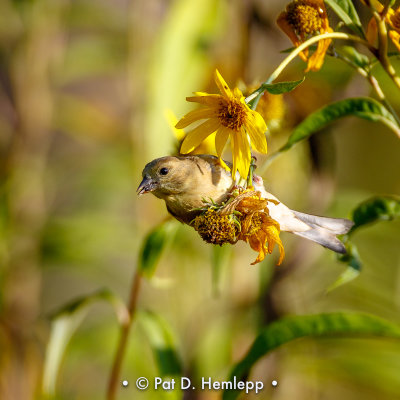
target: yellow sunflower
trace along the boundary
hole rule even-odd
[[[396,10],[389,8],[385,17],[386,23],[392,28],[389,32],[389,36],[398,51],[400,51],[400,6]],[[377,23],[375,18],[371,18],[368,25],[366,34],[368,42],[373,45],[376,41],[378,32]],[[384,10],[384,6],[377,0],[374,0],[369,2],[380,14]],[[365,5],[365,1],[362,1]]]
[[[182,129],[197,121],[206,120],[187,134],[181,146],[181,154],[189,153],[214,132],[216,132],[215,141],[216,151],[221,163],[225,168],[229,169],[222,160],[222,153],[229,137],[231,139],[232,157],[233,164],[232,175],[234,179],[237,169],[242,178],[246,179],[248,174],[251,160],[250,143],[256,151],[266,154],[267,150],[267,144],[265,134],[267,127],[261,115],[249,108],[241,91],[237,87],[232,91],[216,69],[215,74],[215,81],[222,94],[210,94],[196,91],[195,96],[185,98],[190,102],[196,102],[205,107],[189,112],[176,125],[176,129]]]
[[[286,6],[286,10],[279,15],[277,20],[277,24],[290,39],[296,47],[297,47],[312,36],[334,31],[330,28],[325,5],[323,0],[294,0]],[[299,54],[303,61],[308,62],[306,73],[310,70],[317,71],[322,67],[325,55],[331,42],[330,39],[319,40],[316,50],[310,58],[309,53],[307,49]]]

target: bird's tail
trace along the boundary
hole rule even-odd
[[[293,232],[297,235],[316,242],[325,247],[339,253],[345,254],[346,250],[344,244],[335,236],[339,234],[345,234],[350,230],[354,223],[348,219],[330,218],[311,215],[295,211],[293,212],[297,218],[311,227],[310,230],[299,232]]]

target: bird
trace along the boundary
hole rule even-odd
[[[165,201],[168,212],[179,221],[189,225],[202,211],[205,199],[210,199],[218,205],[228,200],[235,183],[230,172],[222,166],[218,158],[211,155],[202,154],[203,155],[175,156],[167,156],[155,159],[145,166],[142,173],[142,180],[137,189],[138,196],[149,193]],[[253,186],[255,191],[259,191],[264,199],[273,200],[268,203],[269,216],[279,223],[280,230],[292,233],[317,243],[337,253],[346,254],[346,249],[343,243],[336,236],[345,234],[350,230],[354,223],[348,219],[317,216],[292,210],[281,202],[272,194],[266,191],[261,177],[253,174]]]

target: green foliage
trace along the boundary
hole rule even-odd
[[[228,380],[233,381],[234,376],[238,380],[246,380],[252,368],[259,359],[278,347],[293,340],[305,337],[339,336],[376,337],[382,337],[400,339],[400,327],[380,318],[368,314],[360,313],[351,313],[340,312],[332,313],[286,317],[269,325],[262,329],[253,343],[250,349],[245,356],[233,369]],[[223,400],[234,400],[240,395],[240,390],[230,390],[223,393]]]
[[[310,115],[294,129],[286,144],[279,150],[280,152],[288,150],[294,145],[310,136],[323,128],[330,123],[344,117],[353,115],[374,122],[381,122],[392,130],[398,135],[400,135],[400,129],[392,114],[381,104],[372,98],[364,97],[359,98],[351,98],[332,103],[316,111]]]
[[[143,242],[141,251],[140,251],[138,268],[140,273],[147,278],[150,279],[155,272],[159,260],[163,251],[172,240],[176,232],[177,224],[175,220],[168,220],[155,227],[146,237]]]
[[[353,212],[353,217],[354,225],[349,233],[352,234],[357,229],[365,225],[380,221],[388,221],[398,217],[400,217],[400,199],[392,196],[380,196],[378,197],[374,197],[367,200],[360,204]]]
[[[333,10],[344,23],[348,27],[356,33],[362,37],[366,37],[365,36],[359,17],[352,1],[350,0],[324,0]]]
[[[263,91],[264,90],[272,94],[277,95],[289,92],[293,90],[302,83],[304,82],[305,78],[304,76],[301,80],[284,82],[272,83],[268,84],[264,83],[261,87]]]
[[[369,58],[366,55],[362,54],[356,50],[353,46],[343,46],[341,47],[340,48],[340,53],[356,66],[363,69],[367,68],[369,66],[370,62]]]
[[[183,368],[175,344],[176,341],[174,337],[171,329],[166,320],[156,313],[148,311],[140,311],[138,314],[138,322],[143,329],[149,342],[155,357],[159,372],[162,377],[167,377],[178,376],[182,374]]]
[[[107,289],[102,289],[92,294],[81,297],[69,303],[53,314],[51,318],[51,325],[50,336],[47,344],[42,382],[42,393],[47,397],[53,397],[56,392],[56,384],[61,362],[68,344],[71,338],[87,315],[90,306],[95,302],[104,301],[112,305],[120,323],[126,322],[129,318],[129,314],[122,300]]]
[[[338,255],[338,260],[348,265],[348,267],[341,275],[328,289],[328,291],[332,290],[344,284],[349,282],[357,277],[362,267],[362,264],[359,253],[354,243],[350,242],[350,236],[361,227],[373,223],[380,221],[388,221],[400,216],[400,199],[392,196],[382,196],[380,197],[374,197],[363,202],[353,211],[352,216],[354,223],[353,227],[343,239],[346,245],[347,253],[348,254]]]

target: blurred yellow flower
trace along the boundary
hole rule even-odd
[[[266,154],[267,150],[267,144],[265,134],[267,127],[261,115],[249,108],[241,91],[237,87],[232,91],[216,69],[215,74],[215,81],[221,94],[210,94],[202,92],[196,92],[194,97],[186,97],[187,101],[198,103],[205,107],[189,112],[176,124],[176,129],[182,129],[197,121],[205,119],[207,120],[188,133],[182,144],[181,153],[185,154],[189,153],[211,134],[216,132],[215,143],[216,151],[221,163],[225,168],[229,169],[222,160],[222,153],[228,139],[231,138],[232,157],[233,163],[232,174],[233,178],[238,170],[242,178],[246,179],[248,174],[251,160],[250,143],[258,152]]]
[[[286,6],[286,10],[279,15],[277,21],[278,26],[285,32],[296,47],[308,39],[309,37],[333,31],[330,27],[324,2],[323,0],[294,0]],[[306,72],[310,70],[317,71],[322,67],[325,55],[331,42],[330,39],[319,40],[316,50],[310,58],[307,49],[299,54],[303,61],[308,62]]]
[[[386,23],[392,28],[389,32],[389,36],[398,51],[400,51],[400,6],[395,10],[389,7],[386,14],[385,19]],[[370,44],[374,45],[377,38],[378,31],[376,19],[373,17],[369,22],[366,35],[367,39]],[[372,6],[380,13],[384,10],[384,7],[379,1],[375,0],[371,2]],[[362,0],[360,0],[365,4],[367,4]]]
[[[176,139],[176,143],[174,147],[175,149],[175,154],[180,154],[180,149],[185,136],[185,133],[183,129],[178,129],[175,127],[178,121],[177,117],[175,115],[172,110],[168,109],[165,112],[165,117],[171,130],[174,135]],[[216,155],[215,148],[215,132],[209,136],[201,143],[190,152],[191,155],[202,154],[207,154]]]

